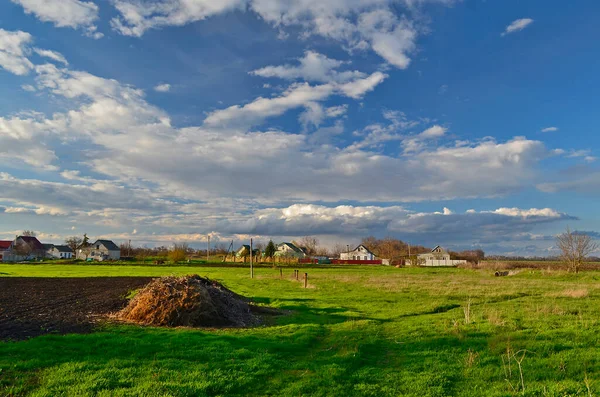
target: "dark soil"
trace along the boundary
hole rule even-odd
[[[22,278],[0,277],[0,340],[20,340],[50,333],[62,334],[71,333],[86,333],[92,331],[96,323],[110,313],[119,311],[128,304],[126,297],[131,290],[140,289],[153,279],[148,277],[102,277],[80,278]]]

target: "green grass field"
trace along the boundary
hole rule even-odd
[[[257,268],[255,280],[250,280],[248,269],[207,267],[60,265],[0,265],[0,276],[153,276],[196,273],[223,281],[230,288],[259,302],[290,311],[289,315],[277,317],[272,325],[250,329],[211,330],[148,328],[126,325],[106,325],[95,333],[82,335],[48,335],[21,342],[0,342],[0,395],[71,396],[217,396],[221,395],[282,396],[513,396],[600,396],[600,272],[585,272],[578,275],[540,270],[524,270],[510,277],[493,277],[490,271],[451,269],[401,269],[381,267],[306,269],[309,274],[309,289],[290,279],[292,272],[287,268],[281,281],[277,269]]]

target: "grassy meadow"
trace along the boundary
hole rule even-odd
[[[490,270],[448,269],[423,269],[376,267],[301,268],[309,274],[309,288],[304,289],[301,282],[292,280],[292,269],[284,269],[284,280],[279,280],[279,270],[258,267],[252,280],[245,268],[149,266],[43,265],[0,265],[0,277],[23,276],[33,277],[152,276],[195,273],[220,280],[230,288],[259,302],[285,310],[288,314],[271,319],[269,325],[248,329],[173,329],[107,324],[92,334],[48,335],[17,342],[0,342],[0,396],[22,395],[43,396],[394,396],[600,396],[600,271],[576,274],[544,270],[516,270],[510,277],[494,277]]]

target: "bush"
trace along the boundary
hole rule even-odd
[[[168,254],[168,258],[171,262],[176,263],[186,260],[188,248],[187,244],[183,243],[184,244],[175,244],[173,248]]]

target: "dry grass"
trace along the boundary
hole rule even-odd
[[[141,290],[130,302],[127,307],[117,314],[118,319],[146,325],[167,326],[246,326],[258,324],[258,318],[251,313],[251,308],[246,299],[234,293],[218,282],[195,275],[180,277],[164,277],[153,281]]]
[[[574,298],[576,298],[576,299],[588,297],[589,293],[588,289],[567,289],[562,291],[556,296]]]

